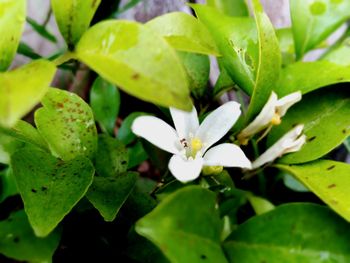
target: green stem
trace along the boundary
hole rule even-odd
[[[261,170],[257,173],[259,184],[259,189],[261,193],[262,196],[266,196],[266,179],[264,174],[262,170]],[[256,140],[252,139],[251,141],[255,157],[256,159],[259,155],[259,152]]]
[[[53,61],[56,65],[57,66],[61,65],[66,62],[72,59],[75,59],[76,58],[74,53],[68,51],[68,52],[65,53],[54,60]]]

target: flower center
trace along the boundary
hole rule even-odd
[[[277,113],[275,113],[270,122],[271,124],[276,126],[280,124],[281,124],[281,116]]]

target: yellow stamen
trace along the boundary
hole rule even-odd
[[[281,118],[279,114],[277,113],[276,112],[270,122],[272,125],[277,125],[281,124]]]
[[[223,167],[221,166],[204,166],[202,171],[204,175],[216,175],[222,172],[223,171]]]
[[[201,151],[201,149],[203,145],[202,141],[198,138],[193,138],[191,141],[191,149],[194,154],[194,152],[197,153],[200,149]]]

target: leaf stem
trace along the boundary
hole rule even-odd
[[[67,51],[67,52],[60,56],[54,60],[53,61],[56,65],[57,66],[61,65],[66,62],[72,59],[75,59],[76,57],[74,53],[72,52]]]

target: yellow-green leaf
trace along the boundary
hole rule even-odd
[[[214,55],[218,55],[218,53],[215,42],[212,39],[210,34],[206,28],[197,19],[190,15],[183,13],[179,12],[175,12],[160,16],[148,22],[146,26],[152,29],[166,39],[170,45],[179,50],[184,51],[203,54]]]
[[[0,71],[6,70],[11,63],[16,53],[22,33],[24,28],[26,13],[26,0],[0,0],[0,36],[1,34],[0,43]]]
[[[349,177],[350,173],[350,166],[349,164],[328,160],[321,160],[313,162],[299,165],[285,165],[279,164],[274,166],[291,174],[301,182],[340,215],[348,221],[350,222],[350,199],[349,195],[350,183]]]
[[[31,110],[41,99],[45,94],[49,87],[56,70],[55,65],[51,62],[44,60],[37,60],[10,72],[0,73],[0,93],[2,94],[0,97],[0,125],[10,127],[16,124],[16,122]]]
[[[186,110],[190,110],[192,106],[189,96],[189,92],[188,83],[185,71],[176,53],[163,38],[158,35],[151,29],[135,22],[127,21],[105,21],[94,26],[86,32],[78,44],[76,50],[78,58],[87,64],[104,78],[113,83],[125,91],[141,99],[167,107],[172,106]]]
[[[56,18],[56,20],[62,35],[66,41],[71,50],[86,30],[87,30],[94,15],[101,1],[102,0],[51,0],[52,8]]]

